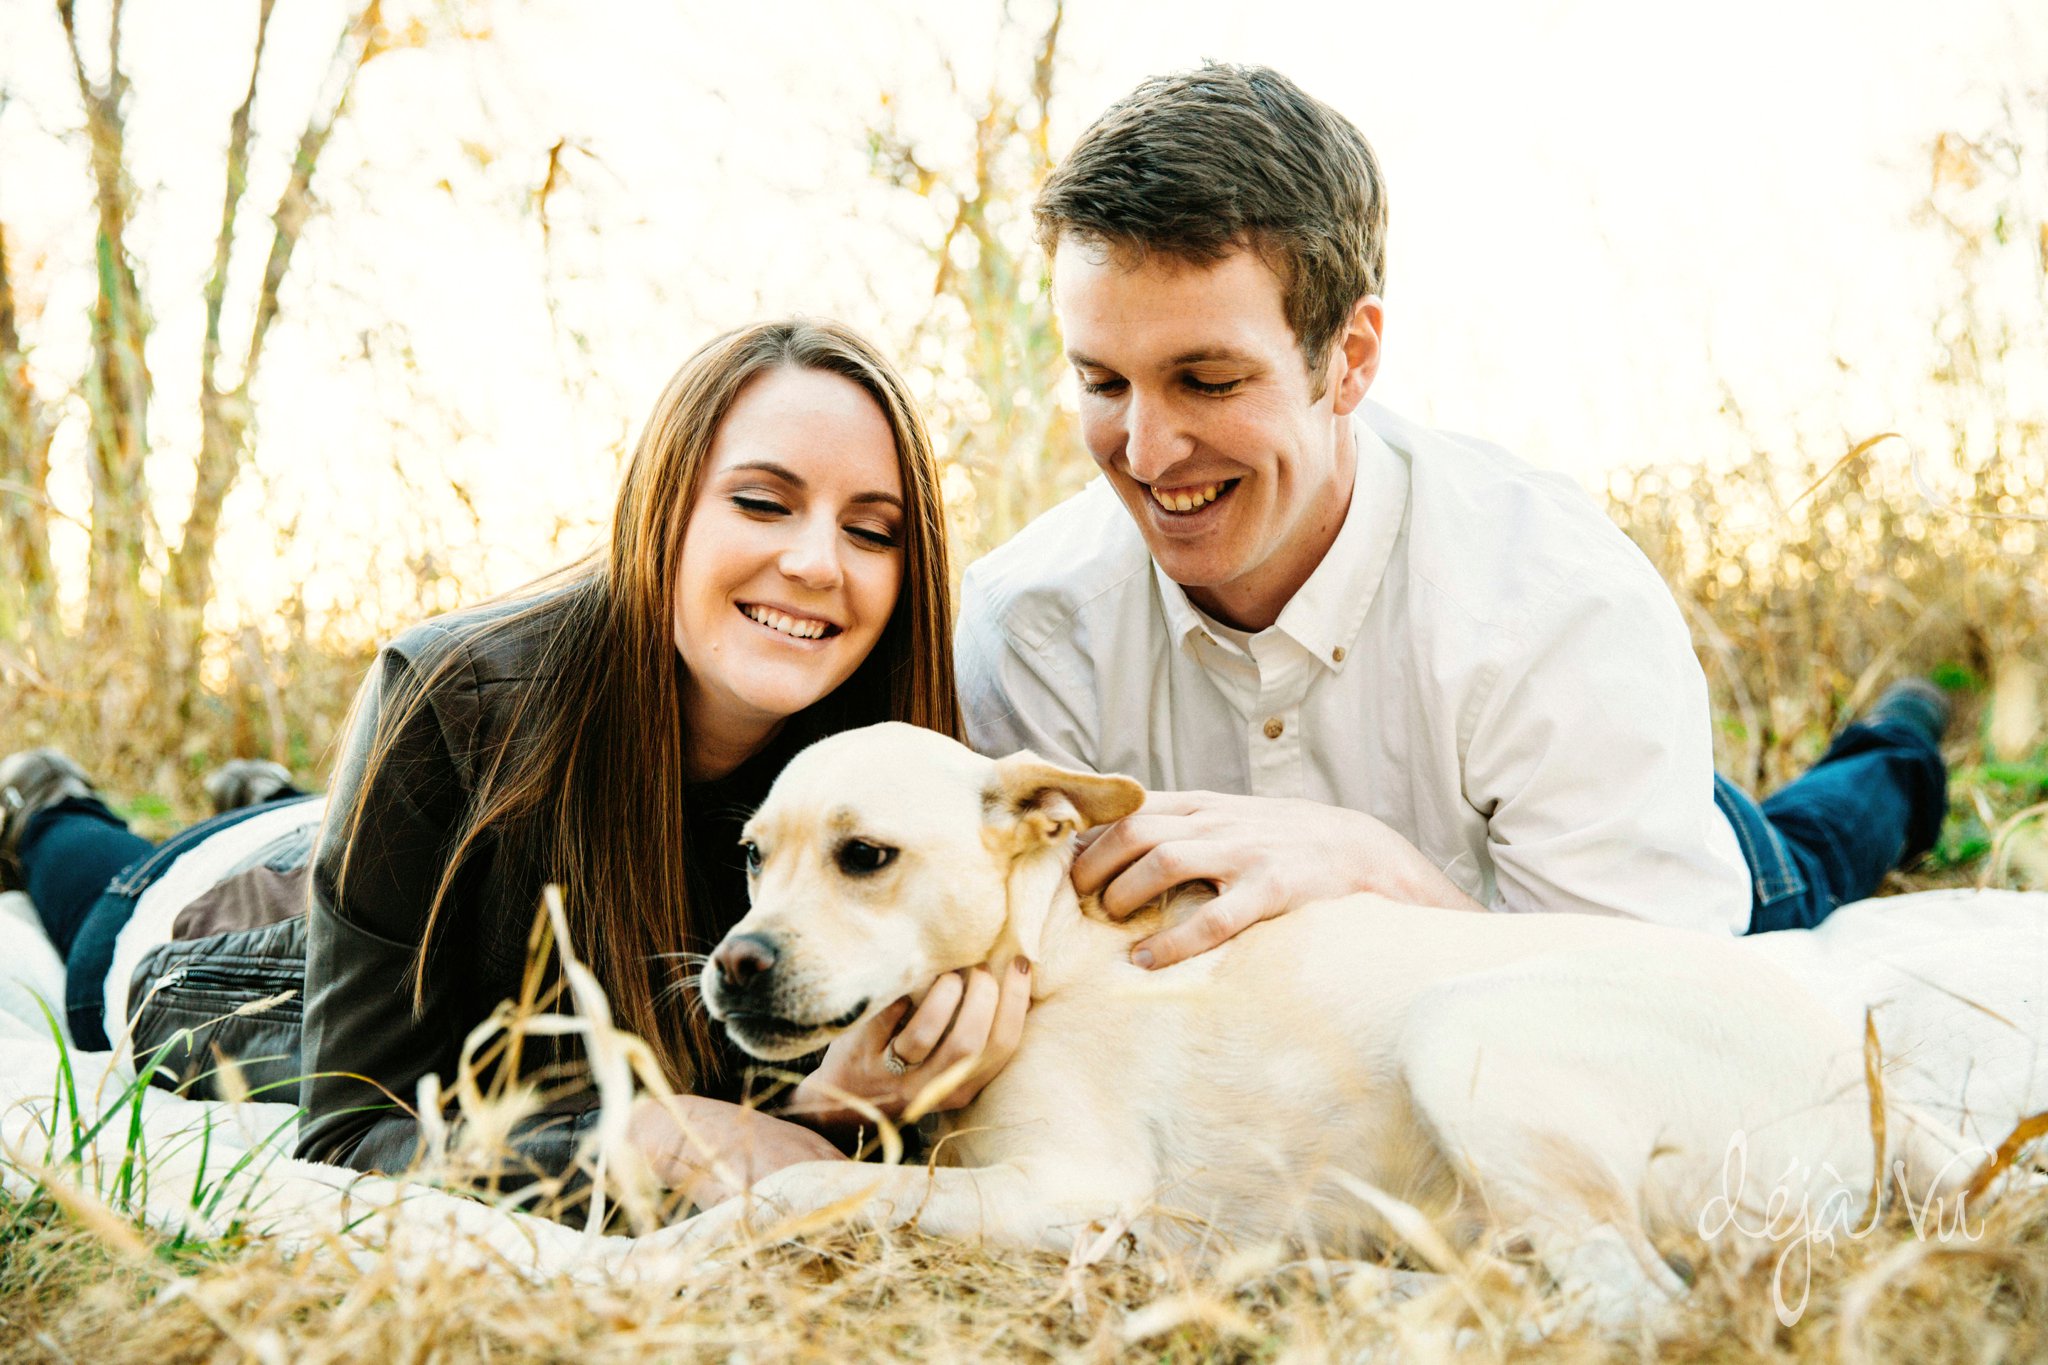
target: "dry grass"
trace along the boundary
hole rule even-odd
[[[2039,821],[2014,817],[2048,798],[2048,735],[2042,727],[2048,675],[2048,432],[2016,426],[1986,456],[1910,451],[1898,440],[1857,443],[1848,450],[1786,463],[1760,452],[1742,469],[1668,468],[1617,474],[1609,482],[1608,511],[1655,563],[1681,603],[1708,675],[1717,725],[1717,762],[1723,773],[1762,795],[1810,766],[1835,732],[1898,676],[1932,676],[1950,690],[1958,711],[1945,751],[1952,771],[1951,816],[1935,854],[1897,887],[1975,883],[1989,873],[1999,885],[2048,885],[2037,853]],[[1988,856],[2002,828],[2015,854],[1993,869]]]
[[[1346,1266],[1249,1255],[1200,1271],[1140,1254],[1077,1267],[1043,1256],[995,1254],[909,1235],[840,1232],[700,1271],[678,1284],[641,1286],[524,1279],[508,1269],[452,1270],[434,1263],[402,1281],[387,1262],[360,1264],[325,1250],[286,1256],[258,1239],[241,1248],[171,1249],[161,1241],[125,1255],[64,1219],[17,1207],[0,1233],[0,1362],[65,1360],[152,1365],[230,1359],[317,1361],[963,1360],[1095,1359],[1305,1361],[1339,1358],[1431,1359],[1455,1349],[1489,1359],[1549,1361],[1641,1359],[1643,1340],[1606,1341],[1576,1332],[1529,1342],[1518,1331],[1541,1307],[1531,1294],[1498,1281],[1488,1288],[1431,1287],[1401,1304],[1377,1304],[1377,1281]],[[1967,1361],[2048,1359],[2048,1194],[2036,1193],[1997,1205],[1969,1239],[1921,1240],[1898,1218],[1866,1237],[1815,1251],[1810,1299],[1793,1327],[1773,1307],[1771,1258],[1741,1265],[1725,1244],[1673,1248],[1695,1270],[1696,1288],[1655,1351],[1665,1360]]]

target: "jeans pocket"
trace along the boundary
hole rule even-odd
[[[1809,886],[1786,842],[1753,799],[1717,773],[1715,777],[1715,802],[1733,827],[1751,874],[1753,896],[1751,930],[1775,925],[1784,917],[1778,913],[1789,903],[1808,897]]]

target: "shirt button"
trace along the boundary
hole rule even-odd
[[[1341,663],[1346,656],[1346,650],[1340,646],[1333,648],[1331,655],[1333,662]]]
[[[1278,717],[1268,718],[1264,725],[1263,731],[1268,740],[1276,740],[1281,736],[1284,730],[1284,721]]]

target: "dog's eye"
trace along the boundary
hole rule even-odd
[[[840,845],[836,855],[836,861],[841,871],[849,875],[864,875],[880,870],[897,856],[898,849],[859,839],[851,839]]]
[[[751,875],[757,874],[761,867],[762,860],[760,850],[757,844],[750,840],[744,840],[741,845],[747,871]]]

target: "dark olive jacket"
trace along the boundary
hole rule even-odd
[[[556,622],[554,611],[484,632],[507,608],[494,605],[437,618],[402,635],[379,653],[331,785],[325,828],[312,868],[307,921],[299,1157],[375,1171],[401,1171],[413,1159],[420,1125],[399,1103],[417,1105],[420,1080],[431,1073],[451,1082],[465,1039],[502,1000],[517,999],[548,869],[509,841],[486,836],[463,858],[443,904],[422,973],[421,1007],[414,1008],[413,974],[433,898],[452,850],[452,840],[483,775],[505,746],[531,742],[519,703],[551,682],[539,665]],[[692,785],[684,794],[694,941],[675,945],[679,952],[705,953],[746,910],[745,874],[738,845],[741,826],[799,740],[792,731],[719,782]],[[522,1166],[546,1174],[564,1171],[593,1115],[594,1094],[576,1082],[583,1069],[575,1040],[529,1037],[523,1045],[522,1073],[544,1077],[551,1107],[514,1135]],[[419,695],[426,693],[364,789],[366,761],[387,709]],[[744,1064],[736,1051],[724,1057],[723,1078],[701,1092],[736,1099]]]

